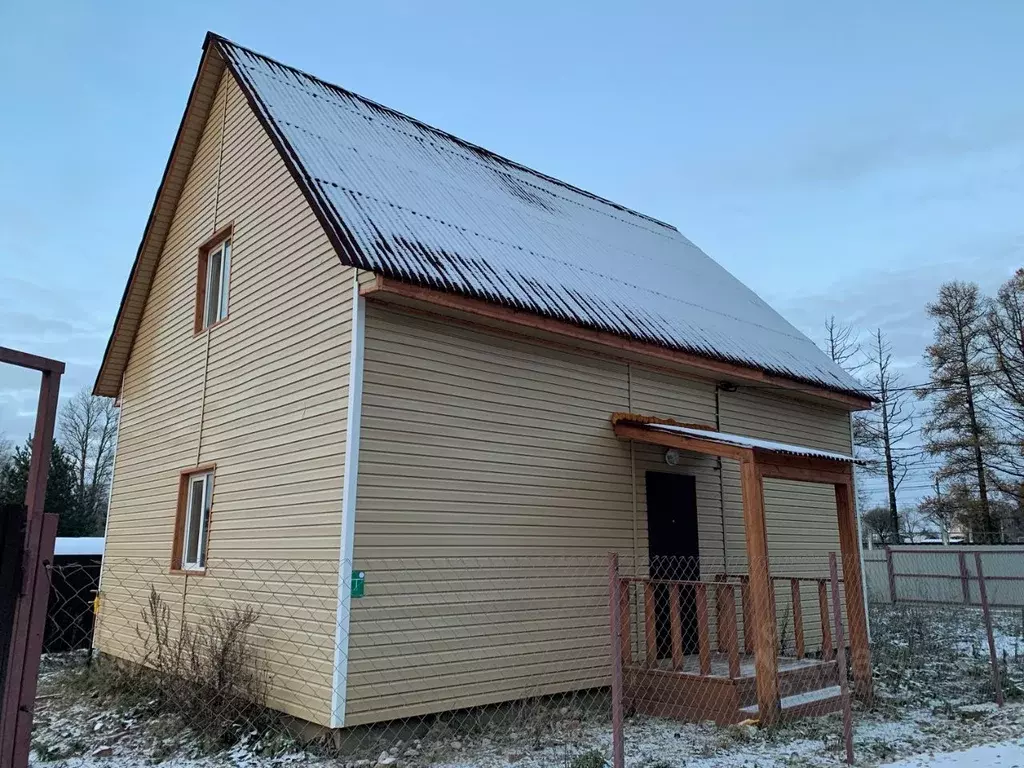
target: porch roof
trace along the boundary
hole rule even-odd
[[[742,460],[754,460],[764,464],[791,463],[795,460],[809,462],[833,471],[847,471],[857,460],[850,455],[792,444],[718,431],[704,425],[687,425],[656,417],[636,414],[617,413],[612,415],[612,421],[615,432],[620,438],[637,440],[657,445]]]

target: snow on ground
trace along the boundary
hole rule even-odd
[[[984,745],[961,751],[918,756],[883,766],[882,768],[1021,768],[1024,764],[1024,740],[1016,740]]]
[[[607,701],[592,698],[586,702],[552,703],[542,700],[523,718],[458,726],[437,721],[403,737],[369,737],[341,751],[317,745],[302,747],[281,731],[250,735],[232,749],[205,755],[189,726],[165,715],[116,701],[74,679],[82,671],[82,661],[51,662],[43,667],[33,738],[35,768],[140,768],[157,764],[171,768],[280,768],[305,765],[320,768],[595,768],[610,756],[611,738]],[[1024,741],[1024,662],[1008,652],[1004,672],[1005,708],[994,706],[987,646],[977,647],[980,617],[963,610],[909,609],[902,607],[874,609],[872,619],[877,704],[873,711],[855,711],[855,752],[858,766],[929,766],[1024,766],[1018,754]],[[626,768],[821,768],[842,766],[841,718],[835,714],[762,730],[752,726],[719,727],[709,723],[686,723],[640,716],[628,717],[625,724]],[[1023,645],[1020,615],[1002,617],[999,631],[1004,643]],[[979,760],[975,762],[927,762],[948,759]]]

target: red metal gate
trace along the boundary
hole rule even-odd
[[[0,768],[22,768],[28,765],[34,704],[39,664],[45,625],[49,586],[47,570],[52,561],[58,517],[43,512],[63,363],[0,346],[0,362],[40,371],[41,381],[24,509],[8,510],[2,523],[4,564],[0,589],[6,589],[0,600],[7,608],[0,617],[0,641],[7,646],[0,661]]]

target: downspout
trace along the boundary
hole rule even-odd
[[[632,519],[633,549],[630,565],[633,575],[638,574],[639,552],[638,519],[637,482],[635,460],[635,441],[629,440]],[[632,413],[632,394],[631,363],[627,363],[627,410]]]
[[[351,580],[356,510],[365,338],[365,299],[359,293],[358,271],[354,271],[351,327],[345,456],[342,496],[342,513],[338,568],[336,625],[335,630],[330,728],[344,727],[347,699],[348,666],[351,608]]]
[[[718,473],[720,496],[720,516],[722,540],[722,549],[723,557],[722,570],[728,575],[729,569],[729,560],[728,555],[726,513],[724,486],[724,469],[722,456],[717,456],[716,460]],[[721,414],[720,401],[721,385],[715,384],[715,429],[721,432]]]

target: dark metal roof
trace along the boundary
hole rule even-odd
[[[859,393],[859,384],[755,294],[671,226],[544,175],[345,90],[216,37],[221,52],[306,190],[319,216],[350,264],[396,279],[490,301],[644,341],[736,363],[840,391]]]

